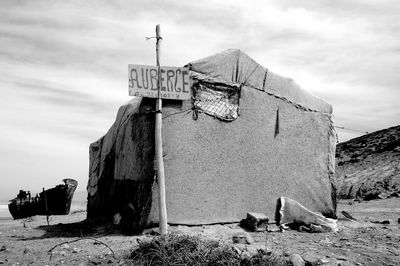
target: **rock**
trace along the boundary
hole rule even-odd
[[[248,249],[246,250],[250,252],[249,253],[253,255],[266,250],[267,248],[266,249],[266,244],[264,243],[253,243],[252,245],[248,245],[246,249]]]
[[[296,254],[291,250],[284,250],[283,253],[284,256],[287,257],[291,256],[292,254]]]
[[[72,253],[77,253],[81,251],[81,249],[74,247],[72,251]]]
[[[321,258],[321,257],[316,255],[312,253],[306,253],[302,255],[303,260],[306,262],[306,265],[314,266],[318,265],[318,263]]]
[[[279,226],[275,224],[268,224],[266,228],[267,232],[281,232],[281,230]]]
[[[241,251],[238,247],[234,246],[233,247],[233,251],[240,255],[242,253],[242,249]]]
[[[398,218],[398,223],[400,223],[400,218]]]
[[[378,200],[379,199],[385,199],[390,197],[391,196],[387,193],[382,193],[384,192],[380,193],[377,195]]]
[[[135,246],[135,242],[138,244],[147,243],[145,242],[149,242],[154,238],[148,235],[141,235],[143,236],[139,236],[134,240],[136,241],[131,241],[131,244],[132,242]]]
[[[241,223],[242,225],[251,231],[255,232],[258,231],[264,231],[268,225],[269,218],[265,215],[261,213],[257,213],[249,212],[251,213],[247,213],[247,215],[246,219],[242,220]]]
[[[232,238],[233,243],[238,244],[250,244],[254,242],[252,238],[249,234],[245,233],[243,234],[233,235]]]
[[[153,236],[160,235],[158,226],[157,228],[153,228],[145,229],[143,232],[144,235],[151,235]]]
[[[339,262],[347,261],[348,259],[348,258],[344,256],[340,256],[336,258],[338,259],[336,260],[339,260]]]
[[[339,263],[338,261],[338,266],[352,266],[355,264],[350,263],[352,262],[346,261],[340,261]]]
[[[330,261],[326,258],[322,258],[318,260],[317,264],[320,265],[327,265]]]
[[[292,264],[294,266],[305,266],[306,263],[305,262],[301,256],[297,254],[293,254],[289,256],[289,260]]]
[[[383,220],[373,220],[369,221],[372,223],[383,224],[391,224],[392,222],[391,220],[387,219]]]
[[[326,266],[338,266],[338,261],[336,259],[332,258],[331,259],[327,258],[322,258],[317,261],[317,265]]]
[[[66,243],[62,245],[61,248],[64,249],[70,249],[70,245]]]

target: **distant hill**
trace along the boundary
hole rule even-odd
[[[366,200],[378,198],[395,197],[400,195],[400,126],[397,126],[375,132],[338,144],[336,150],[336,169],[337,193],[339,198],[361,198]]]

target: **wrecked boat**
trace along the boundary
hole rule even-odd
[[[36,215],[65,215],[69,213],[73,196],[78,184],[76,180],[67,178],[69,179],[63,179],[64,184],[57,185],[56,187],[46,190],[38,194],[34,197],[32,197],[30,191],[20,190],[16,198],[12,199],[8,205],[9,211],[14,219],[18,219],[30,217]]]

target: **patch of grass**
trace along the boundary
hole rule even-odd
[[[198,237],[185,235],[167,234],[169,235],[156,237],[148,242],[140,243],[138,248],[132,252],[129,258],[131,265],[215,265],[219,266],[224,265],[241,265],[245,266],[260,265],[288,265],[284,259],[273,255],[269,255],[265,252],[261,251],[252,256],[238,254],[232,245],[224,244],[218,241],[212,240],[205,240]]]

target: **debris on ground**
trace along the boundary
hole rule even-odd
[[[238,244],[250,244],[254,242],[251,236],[247,233],[243,232],[242,234],[236,234],[232,236],[232,239],[233,243]]]
[[[241,221],[241,225],[245,228],[253,232],[260,231],[265,231],[267,226],[268,226],[269,219],[266,215],[261,213],[249,212],[248,214],[247,212],[247,217]]]
[[[337,232],[338,230],[336,220],[324,217],[321,213],[314,212],[301,205],[300,203],[292,199],[285,197],[280,197],[277,202],[276,216],[275,219],[281,227],[285,225],[292,227],[297,227],[300,231],[309,232]]]
[[[350,220],[352,220],[357,221],[357,219],[355,218],[347,212],[345,211],[340,212],[344,215],[343,216]]]

